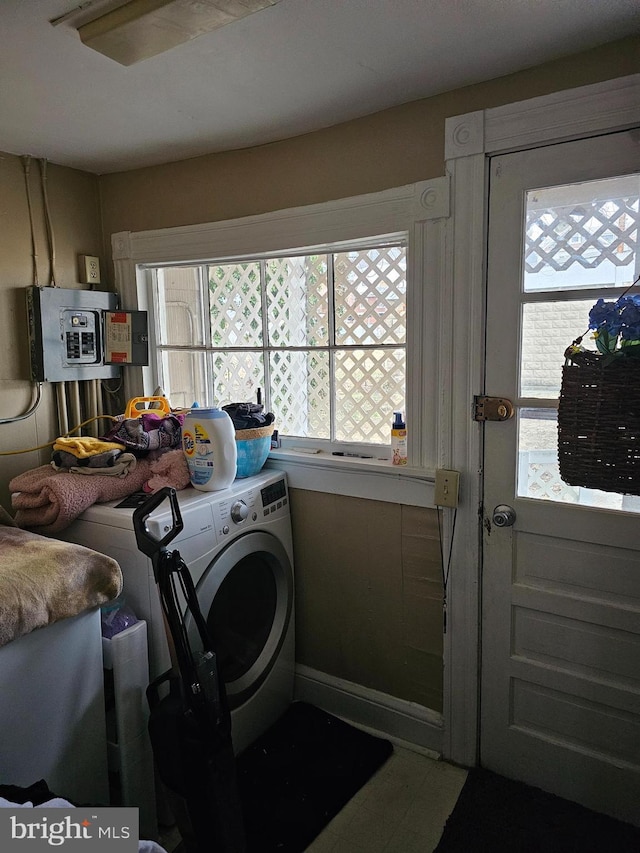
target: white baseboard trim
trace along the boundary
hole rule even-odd
[[[436,758],[441,757],[443,738],[443,718],[441,714],[414,703],[399,699],[388,695],[324,673],[303,665],[296,664],[294,694],[296,700],[308,702],[328,712],[389,739],[408,748],[427,753]]]

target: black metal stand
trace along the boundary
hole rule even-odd
[[[201,612],[191,574],[178,551],[168,551],[166,546],[184,529],[175,490],[165,487],[134,511],[133,520],[138,548],[151,559],[166,620],[174,667],[149,685],[147,695],[150,707],[149,731],[159,776],[166,788],[187,853],[244,853],[246,846],[243,820],[237,785],[236,766],[231,736],[231,717],[215,651],[206,622]],[[172,513],[172,527],[160,541],[152,536],[146,524],[149,515],[168,498]],[[203,650],[192,650],[184,619],[188,611],[192,614]],[[187,604],[183,614],[179,604],[179,589]]]

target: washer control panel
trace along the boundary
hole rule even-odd
[[[279,509],[283,506],[282,501],[287,499],[285,481],[282,479],[268,485],[261,489],[261,497],[263,508],[267,508],[271,511]]]
[[[213,508],[216,530],[219,536],[226,537],[260,523],[265,519],[275,518],[289,513],[288,499],[286,483],[284,477],[264,487],[256,486],[250,487],[242,493],[233,495],[226,500],[220,500]]]

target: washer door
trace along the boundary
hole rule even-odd
[[[294,593],[293,570],[285,548],[278,539],[266,532],[252,531],[231,543],[208,567],[196,587],[199,604],[209,630],[219,662],[231,711],[245,703],[258,689],[276,662],[290,624]],[[186,626],[190,642],[194,649],[201,646],[194,618],[188,613]]]

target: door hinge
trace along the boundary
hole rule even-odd
[[[505,421],[511,418],[514,413],[514,408],[512,402],[505,398],[485,396],[474,396],[474,420],[479,422],[490,421]]]

